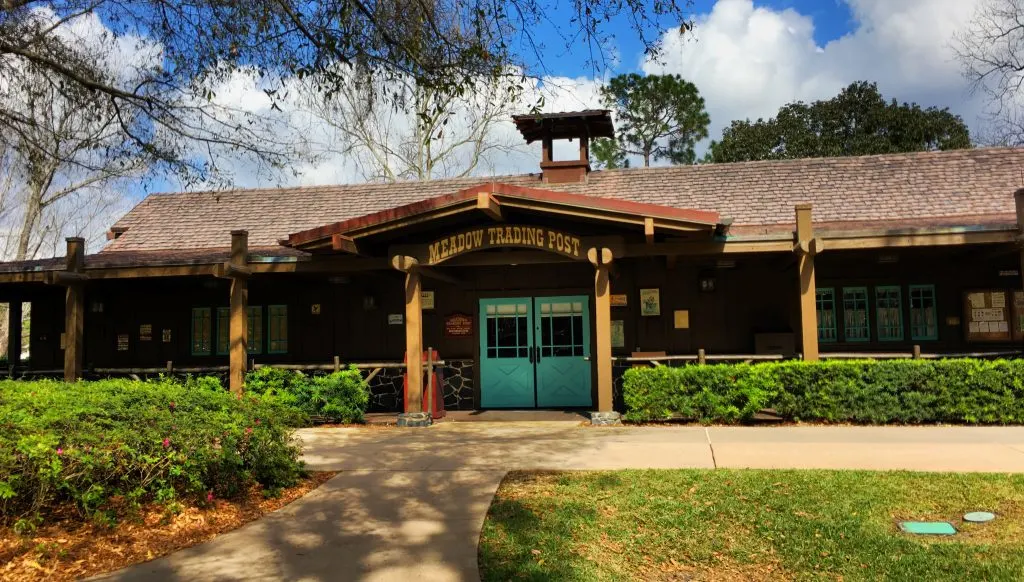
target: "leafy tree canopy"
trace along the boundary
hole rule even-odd
[[[386,88],[390,79],[430,89],[435,94],[462,96],[484,79],[509,78],[524,86],[528,76],[544,75],[544,60],[563,48],[542,45],[533,35],[538,27],[554,28],[550,36],[589,54],[595,70],[604,64],[609,26],[625,20],[649,52],[658,53],[660,37],[670,28],[689,29],[689,0],[577,0],[562,8],[556,0],[321,0],[180,1],[176,0],[0,0],[0,87],[18,85],[31,73],[70,95],[92,94],[107,102],[126,143],[187,176],[207,181],[212,170],[204,156],[196,157],[196,149],[251,156],[262,164],[287,167],[295,160],[289,144],[274,144],[279,128],[260,123],[259,112],[224,101],[215,92],[238,75],[256,76],[274,108],[287,94],[290,79],[302,80],[304,91],[331,97],[345,82]],[[34,121],[15,110],[0,107],[0,139],[21,134]],[[412,110],[401,93],[384,92],[391,106]],[[80,48],[101,35],[104,54],[83,53]]]
[[[862,81],[851,84],[832,99],[816,101],[809,104],[798,101],[783,106],[775,117],[768,119],[734,121],[723,133],[721,140],[712,142],[704,159],[708,162],[732,162],[756,160],[846,156],[969,148],[971,144],[968,130],[962,119],[945,108],[921,108],[918,104],[884,100],[875,83]]]
[[[696,142],[707,137],[710,119],[705,109],[705,103],[695,85],[676,75],[650,75],[627,74],[614,77],[601,90],[603,104],[615,112],[616,126],[616,147],[604,145],[595,148],[595,158],[606,167],[621,167],[626,154],[642,156],[646,167],[653,160],[667,159],[676,164],[693,163],[696,158],[694,149]]]

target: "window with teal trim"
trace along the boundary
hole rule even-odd
[[[897,286],[877,286],[875,290],[876,303],[875,308],[877,337],[879,341],[900,341],[904,339],[902,320],[901,289]]]
[[[910,285],[909,289],[910,297],[910,320],[911,336],[913,340],[938,340],[938,322],[936,298],[934,285]]]
[[[221,307],[217,309],[217,336],[216,353],[219,355],[225,355],[229,353],[230,333],[230,309],[227,307]]]
[[[818,288],[816,292],[817,320],[818,338],[820,342],[835,342],[838,336],[837,329],[837,324],[835,312],[835,293],[833,288]]]
[[[248,306],[247,311],[248,326],[247,335],[247,353],[252,354],[262,354],[263,334],[263,315],[261,306]],[[217,310],[217,355],[228,355],[230,343],[230,308],[220,306]]]
[[[210,355],[212,346],[212,317],[210,308],[192,308],[192,314],[191,337],[191,355]]]
[[[247,350],[249,354],[258,354],[262,353],[263,336],[263,315],[261,306],[249,306],[247,311],[248,319]]]
[[[844,326],[844,339],[848,342],[866,342],[870,340],[870,326],[867,287],[845,287],[842,291]]]
[[[268,353],[286,353],[288,350],[288,332],[287,309],[287,305],[272,305],[267,307],[268,327]]]

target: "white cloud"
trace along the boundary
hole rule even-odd
[[[640,66],[648,73],[678,73],[696,84],[706,101],[711,118],[711,137],[718,137],[731,120],[772,116],[783,104],[796,100],[813,100],[831,97],[849,83],[860,80],[877,81],[884,96],[927,106],[948,107],[976,131],[981,127],[982,98],[970,95],[951,48],[953,32],[971,17],[978,0],[847,0],[854,18],[854,31],[821,47],[814,44],[814,23],[810,18],[791,9],[779,10],[754,6],[751,0],[719,0],[710,13],[699,16],[693,37],[680,37],[675,31],[665,38],[665,50],[659,62],[645,61]]]

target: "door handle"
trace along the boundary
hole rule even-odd
[[[539,346],[535,346],[536,354],[535,358],[535,362],[538,363],[541,361],[541,350]]]
[[[535,363],[534,354],[534,350],[532,347],[528,349],[528,357],[529,361],[531,364]]]

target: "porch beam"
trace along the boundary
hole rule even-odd
[[[588,260],[595,266],[595,350],[594,359],[596,363],[597,389],[597,411],[603,413],[613,412],[611,331],[610,278],[610,269],[614,256],[612,250],[607,248],[590,248],[588,252]]]
[[[800,306],[801,336],[803,359],[810,361],[816,361],[819,357],[819,351],[817,331],[816,291],[815,270],[815,253],[809,251],[818,245],[813,244],[814,239],[812,223],[812,206],[808,204],[800,204],[795,206],[796,228],[795,237],[797,246],[802,249],[807,248],[808,252],[798,252],[798,266],[800,286],[799,302]]]
[[[645,237],[647,244],[653,244],[655,240],[655,226],[653,218],[648,217],[644,219],[644,231]]]
[[[487,192],[479,192],[477,200],[477,209],[479,210],[493,220],[499,222],[503,221],[503,217],[500,204],[494,196]]]
[[[405,273],[405,288],[406,378],[407,386],[404,410],[405,414],[422,412],[423,375],[422,308],[422,280],[418,261],[414,257],[404,256],[394,256],[391,261],[394,268]]]
[[[469,285],[466,280],[443,273],[431,268],[422,267],[418,269],[422,276],[448,283],[453,285],[464,286]]]
[[[64,378],[66,382],[75,382],[81,378],[83,366],[84,300],[84,285],[82,281],[68,283],[66,290],[64,338]],[[84,265],[85,242],[83,238],[77,237],[66,238],[66,272],[80,275]]]
[[[341,234],[333,234],[331,237],[331,249],[335,251],[349,253],[347,254],[359,255],[360,253],[357,243],[351,237]]]
[[[248,360],[247,344],[248,332],[248,319],[247,315],[248,299],[248,276],[231,276],[229,308],[229,390],[235,394],[241,394],[243,390]],[[237,273],[245,271],[248,258],[248,232],[244,230],[231,231],[231,253],[229,262],[231,269]]]

